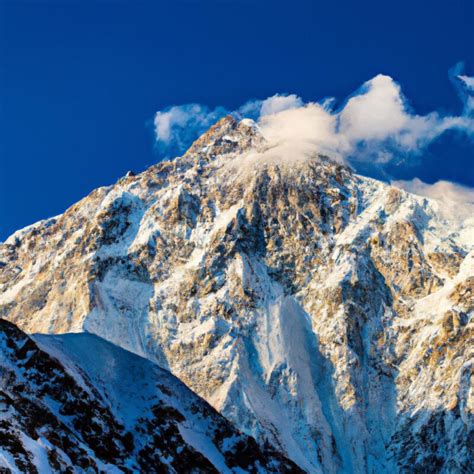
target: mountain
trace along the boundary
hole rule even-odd
[[[171,374],[147,360],[122,349],[92,334],[77,334],[29,337],[11,323],[0,319],[0,471],[13,473],[90,472],[130,473],[135,472],[293,472],[301,472],[295,465],[269,449],[261,449],[254,440],[240,433],[226,420]]]
[[[127,175],[112,186],[97,189],[61,215],[16,232],[0,248],[0,315],[30,333],[90,332],[150,360],[171,372],[263,447],[266,441],[309,473],[471,472],[474,453],[473,325],[474,297],[474,209],[412,195],[387,184],[355,174],[350,168],[320,155],[302,156],[295,147],[267,142],[253,122],[225,117],[197,140],[182,157],[158,164],[135,176]]]

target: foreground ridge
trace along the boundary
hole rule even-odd
[[[204,134],[182,157],[155,165],[139,175],[124,177],[112,186],[97,189],[62,215],[14,233],[0,248],[0,314],[29,333],[92,332],[169,370],[263,447],[267,442],[308,472],[470,472],[474,451],[473,329],[474,293],[474,209],[455,209],[448,204],[415,196],[380,182],[354,174],[349,168],[320,156],[293,159],[292,150],[268,144],[255,124],[226,117]]]
[[[166,371],[148,361],[115,346],[92,334],[71,334],[59,336],[37,336],[30,338],[11,323],[0,319],[0,372],[3,376],[0,391],[0,467],[12,473],[77,472],[219,472],[301,472],[295,465],[269,449],[261,449],[253,439],[241,434],[207,404]]]

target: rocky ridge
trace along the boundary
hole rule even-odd
[[[240,433],[226,420],[173,376],[150,362],[115,346],[92,334],[72,334],[60,336],[41,336],[29,337],[9,322],[0,319],[0,471],[8,473],[80,473],[193,472],[197,473],[270,472],[301,472],[295,465],[267,447],[262,449],[254,440]]]

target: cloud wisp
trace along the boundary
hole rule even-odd
[[[459,61],[449,72],[449,77],[459,97],[464,105],[464,115],[472,118],[474,115],[474,77],[471,77],[464,74],[464,63]]]
[[[178,155],[185,151],[194,140],[218,120],[229,113],[224,107],[217,107],[214,109],[196,103],[180,105],[172,106],[156,113],[154,119],[155,147],[159,155],[166,157],[170,157]]]
[[[474,221],[474,188],[469,187],[445,180],[441,180],[431,184],[426,183],[417,178],[410,180],[396,180],[391,182],[391,185],[404,190],[410,193],[439,201],[443,204],[439,208],[442,216],[449,221],[458,221],[465,229],[464,233],[467,242],[471,243],[473,238],[472,231],[472,224]]]
[[[417,178],[410,180],[396,180],[391,182],[392,185],[409,192],[415,194],[433,199],[450,201],[454,203],[465,203],[474,204],[474,189],[459,184],[444,180],[440,180],[433,184],[428,184]]]

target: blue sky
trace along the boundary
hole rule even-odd
[[[471,0],[365,1],[212,1],[132,1],[108,0],[16,1],[0,0],[0,240],[22,226],[59,213],[96,187],[113,183],[129,169],[140,171],[158,160],[153,125],[154,113],[172,105],[194,103],[234,110],[251,99],[264,99],[275,94],[297,94],[304,103],[335,96],[341,103],[364,83],[380,73],[391,77],[401,88],[413,113],[423,116],[435,111],[443,117],[461,116],[464,108],[447,73],[458,61],[465,61],[465,74],[474,75],[474,4]],[[400,179],[420,178],[428,184],[443,179],[474,187],[473,140],[466,134],[452,129],[428,144],[417,154],[383,165],[384,176]],[[368,166],[368,173],[377,174],[375,167]]]

